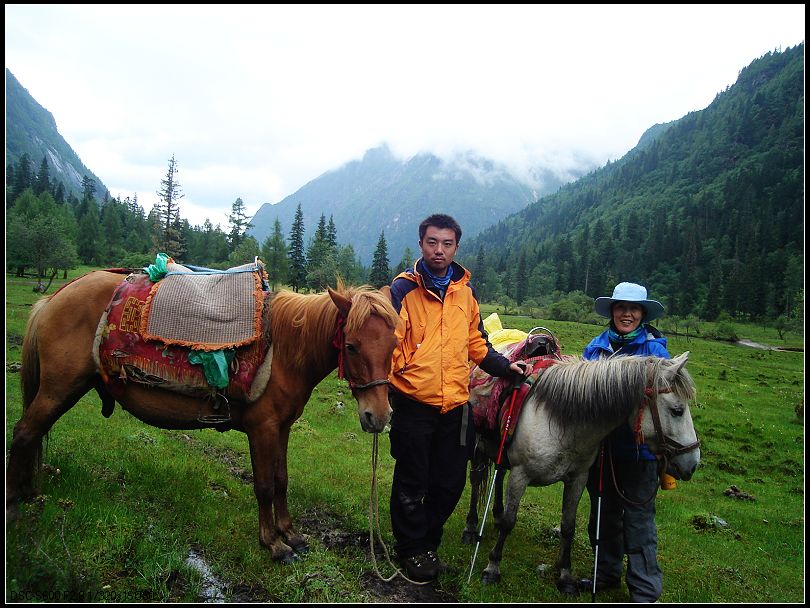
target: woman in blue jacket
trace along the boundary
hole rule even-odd
[[[628,425],[622,425],[605,440],[603,465],[601,469],[602,501],[599,509],[600,459],[591,467],[587,487],[592,502],[588,529],[592,547],[597,545],[596,527],[599,520],[598,559],[596,570],[596,591],[618,587],[622,578],[624,558],[627,554],[626,581],[631,600],[635,602],[655,602],[662,593],[663,575],[657,561],[657,530],[655,522],[655,497],[659,481],[657,460],[645,444],[636,444],[633,431]],[[592,340],[584,349],[583,358],[590,360],[613,356],[656,356],[670,359],[666,338],[648,323],[664,315],[664,308],[658,301],[648,299],[646,287],[623,281],[615,287],[612,297],[600,297],[595,300],[595,312],[610,319],[608,328]],[[584,579],[581,585],[592,591],[593,581]],[[618,495],[610,469],[615,471],[616,483],[624,497]]]

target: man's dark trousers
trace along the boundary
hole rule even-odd
[[[439,409],[410,399],[398,392],[391,391],[391,402],[393,411],[390,432],[391,454],[395,461],[390,507],[393,534],[395,538],[394,548],[400,558],[407,558],[429,550],[436,551],[440,544],[445,523],[455,508],[463,492],[466,480],[468,455],[474,443],[474,428],[471,423],[466,425],[465,445],[461,445],[462,423],[470,410],[461,406],[441,415]]]

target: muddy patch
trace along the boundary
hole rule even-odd
[[[389,582],[383,581],[374,572],[364,573],[360,580],[363,587],[370,595],[375,602],[390,603],[459,603],[453,595],[438,589],[438,583],[432,583],[420,585],[410,583],[399,576]]]
[[[369,566],[360,579],[361,586],[372,602],[395,603],[411,602],[418,603],[459,603],[456,597],[441,589],[440,581],[422,585],[411,583],[399,576],[390,581],[382,579],[391,576],[396,566],[389,564],[386,558],[386,549],[393,560],[393,550],[389,547],[382,547],[375,539],[374,554],[372,558],[368,529],[358,530],[334,513],[320,510],[308,510],[295,516],[297,527],[310,541],[316,539],[328,550],[360,552],[365,558]],[[197,601],[207,603],[273,601],[264,589],[237,588],[213,577],[199,552],[190,552],[187,564],[200,572],[203,581],[201,595]],[[253,484],[253,479],[248,458],[236,451],[210,445],[183,432],[174,434],[178,439],[198,449],[207,456],[223,464],[232,476],[247,484]],[[245,463],[248,459],[247,469]]]
[[[309,510],[297,516],[298,526],[305,535],[317,538],[327,549],[360,549],[369,553],[369,530],[359,531],[348,530],[335,514]]]
[[[456,597],[440,588],[440,583],[417,584],[411,583],[398,575],[390,581],[383,580],[377,570],[386,578],[390,577],[393,570],[386,558],[385,549],[375,539],[374,556],[372,560],[369,530],[352,530],[336,514],[320,511],[307,511],[297,517],[302,532],[307,536],[316,538],[326,547],[333,550],[349,550],[362,551],[369,563],[369,569],[361,576],[360,584],[374,602],[393,603],[411,602],[416,603],[458,603]],[[388,547],[388,553],[393,558],[392,549]]]

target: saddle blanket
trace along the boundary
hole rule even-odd
[[[508,407],[507,401],[511,398],[511,387],[516,391],[509,432],[510,438],[514,431],[520,411],[531,386],[536,382],[543,370],[561,360],[558,344],[554,338],[545,334],[533,334],[518,342],[504,345],[498,350],[512,362],[522,360],[531,365],[532,369],[527,379],[516,386],[513,379],[493,377],[476,366],[471,370],[469,403],[471,404],[474,425],[479,432],[493,432],[497,430],[502,436]]]
[[[179,264],[169,263],[167,267],[169,271],[165,276],[154,283],[142,311],[140,331],[144,338],[206,351],[213,351],[246,345],[261,337],[264,294],[262,279],[264,270],[261,264],[249,264],[222,271],[195,272]]]
[[[147,274],[130,274],[115,291],[98,327],[94,348],[94,354],[99,371],[114,397],[120,395],[126,383],[130,381],[196,397],[214,396],[218,390],[209,384],[203,366],[189,362],[197,351],[175,344],[170,344],[143,333],[143,316],[152,293],[153,285]],[[272,356],[268,338],[254,340],[246,345],[232,349],[233,358],[230,362],[227,387],[219,392],[230,398],[251,403],[261,395],[268,381]],[[272,294],[266,293],[268,301]]]

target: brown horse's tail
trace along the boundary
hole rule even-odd
[[[34,304],[28,319],[22,346],[22,361],[20,378],[22,397],[22,404],[23,416],[38,393],[40,382],[40,366],[38,348],[38,320],[41,313],[51,296],[47,296],[41,299]],[[41,462],[41,444],[36,456],[35,465],[37,470]]]

